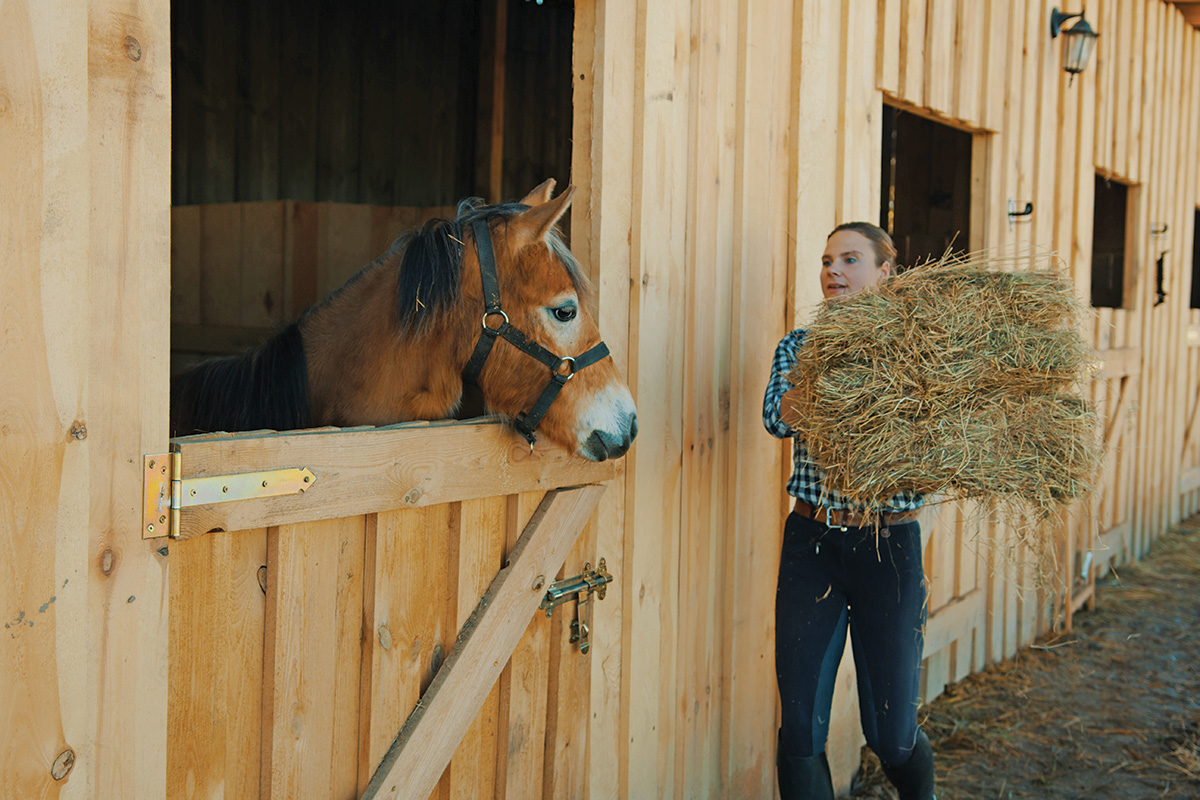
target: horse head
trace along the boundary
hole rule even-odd
[[[489,408],[516,420],[518,429],[532,441],[533,429],[561,447],[596,462],[625,454],[637,433],[636,410],[628,388],[621,379],[589,309],[589,284],[555,227],[571,203],[573,186],[552,200],[553,180],[534,188],[511,213],[483,213],[477,219],[463,218],[461,228],[465,234],[462,262],[463,301],[477,321],[475,349],[469,366]],[[488,287],[488,261],[494,266],[494,282]]]

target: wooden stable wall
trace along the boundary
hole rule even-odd
[[[167,623],[167,561],[159,543],[140,538],[141,456],[167,446],[170,114],[169,8],[166,2],[7,0],[0,7],[0,313],[4,320],[0,344],[0,618],[0,798],[162,799],[166,773]]]
[[[932,508],[925,515],[930,600],[923,696],[933,700],[947,682],[1007,656],[1091,601],[1094,577],[1110,564],[1139,556],[1164,526],[1200,505],[1200,480],[1179,466],[1184,432],[1194,421],[1200,366],[1185,374],[1187,306],[1193,213],[1197,202],[1197,115],[1200,111],[1196,32],[1175,7],[1158,0],[1089,0],[1082,4],[1100,37],[1093,64],[1072,83],[1060,67],[1062,41],[1047,36],[1052,0],[847,0],[643,0],[637,3],[581,2],[577,6],[574,182],[583,187],[589,215],[573,222],[572,245],[597,276],[601,326],[638,399],[640,438],[621,468],[623,491],[603,507],[595,537],[621,549],[622,607],[607,606],[596,633],[605,640],[603,668],[592,676],[589,796],[771,797],[774,737],[773,598],[788,460],[786,449],[763,433],[759,413],[771,352],[782,333],[807,318],[818,299],[819,254],[834,223],[879,216],[882,109],[885,102],[972,134],[970,247],[1057,250],[1086,298],[1090,280],[1093,187],[1096,173],[1132,183],[1137,212],[1128,231],[1138,273],[1129,309],[1098,312],[1090,330],[1103,362],[1092,387],[1111,450],[1094,503],[1074,506],[1059,527],[1065,592],[1036,587],[1031,566],[1010,532],[974,509]],[[839,782],[844,786],[859,756],[853,670],[842,665],[830,750]],[[1170,224],[1165,304],[1153,307],[1154,259],[1164,247],[1149,235],[1151,224]],[[1035,206],[1033,214],[1010,225],[1008,201]],[[1190,440],[1183,468],[1199,461],[1198,437]]]
[[[409,714],[431,697],[425,692],[452,652],[463,628],[502,567],[511,566],[515,546],[549,490],[607,480],[612,465],[590,463],[543,444],[534,452],[499,423],[430,426],[418,422],[384,429],[191,437],[177,440],[186,479],[307,465],[317,478],[303,496],[244,501],[184,510],[180,540],[171,541],[170,643],[166,797],[173,798],[351,798],[361,796]],[[497,658],[482,707],[461,721],[470,728],[448,739],[455,720],[438,718],[413,743],[423,767],[441,746],[449,760],[433,797],[577,797],[583,775],[566,752],[587,734],[588,716],[578,698],[592,658],[569,641],[573,602],[553,611],[510,620],[516,649]],[[599,487],[589,486],[561,545],[544,583],[551,581],[595,504]],[[568,559],[559,577],[579,575],[590,554],[577,563]],[[487,673],[489,663],[456,665],[458,674]]]
[[[303,310],[345,283],[364,266],[384,254],[398,236],[433,218],[454,217],[454,207],[421,208],[281,201],[175,206],[171,208],[171,350],[205,354],[232,353],[261,342],[285,324],[295,321]]]
[[[572,244],[595,279],[601,328],[639,403],[641,436],[567,563],[605,556],[618,583],[596,610],[590,660],[547,694],[546,718],[588,723],[542,752],[543,797],[772,797],[776,702],[772,660],[774,580],[786,500],[787,451],[761,429],[760,404],[771,352],[782,333],[807,317],[818,298],[818,254],[835,222],[879,213],[882,104],[886,101],[968,131],[974,136],[971,247],[1047,246],[1061,253],[1082,292],[1088,288],[1095,174],[1130,183],[1134,294],[1127,308],[1096,314],[1094,339],[1105,361],[1093,389],[1113,448],[1096,502],[1062,524],[1064,572],[1080,575],[1094,545],[1094,568],[1063,597],[1029,587],[1027,569],[996,575],[955,508],[926,514],[931,601],[924,686],[929,700],[952,678],[1008,655],[1085,602],[1098,567],[1140,555],[1163,527],[1200,503],[1192,430],[1200,373],[1184,332],[1199,321],[1186,305],[1200,166],[1194,143],[1200,128],[1197,33],[1162,0],[1087,0],[1087,14],[1101,35],[1094,64],[1071,85],[1058,65],[1062,43],[1046,36],[1051,0],[637,0],[580,0],[575,9],[573,180],[581,189],[572,218]],[[209,748],[215,764],[248,764],[240,738],[168,745],[168,692],[199,724],[244,710],[230,675],[247,663],[200,664],[217,686],[206,696],[169,683],[168,635],[187,631],[168,606],[168,548],[139,538],[140,458],[166,448],[170,167],[168,2],[92,0],[85,4],[8,0],[0,6],[0,246],[0,302],[7,322],[0,365],[0,548],[4,555],[0,727],[12,732],[0,750],[0,793],[14,797],[161,797],[179,762],[167,758],[171,746]],[[321,753],[350,753],[367,739],[326,705],[270,705],[269,776],[280,763],[310,769],[286,739],[317,727]],[[308,608],[268,572],[261,631],[275,631],[271,680],[286,686],[278,633]],[[831,756],[843,784],[858,756],[851,668],[840,675]],[[239,540],[219,533],[196,565],[219,572],[257,558],[270,533]],[[318,571],[320,592],[358,607],[341,576]],[[361,519],[366,582],[368,513],[378,536],[385,508],[329,515]],[[1168,248],[1164,304],[1153,306],[1154,260]],[[219,643],[259,624],[249,609],[239,630],[190,629]],[[1008,200],[1034,203],[1032,216],[1009,225]],[[180,601],[229,605],[229,596],[185,599],[189,586],[171,584]],[[359,523],[331,523],[331,535],[357,540]],[[985,523],[982,534],[1007,544],[1012,532]],[[261,593],[243,570],[231,590]],[[296,562],[276,536],[278,563]],[[328,769],[310,785],[323,792]]]

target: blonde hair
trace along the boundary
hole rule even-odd
[[[895,267],[897,251],[892,239],[888,233],[878,226],[868,222],[855,221],[840,224],[833,229],[826,240],[839,231],[847,230],[859,233],[871,241],[876,259],[876,266],[881,267],[886,262]]]

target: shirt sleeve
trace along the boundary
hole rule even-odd
[[[805,332],[803,329],[796,329],[787,334],[780,342],[776,349],[772,362],[771,371],[764,398],[763,409],[763,420],[766,430],[778,438],[788,438],[794,436],[794,431],[781,420],[781,403],[785,392],[792,388],[787,378],[796,361],[796,350],[803,341]]]

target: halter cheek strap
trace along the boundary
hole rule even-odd
[[[498,337],[506,339],[510,344],[549,367],[550,378],[540,397],[529,411],[518,415],[514,426],[532,446],[536,440],[534,431],[568,380],[576,373],[610,355],[605,342],[600,342],[578,357],[558,356],[539,344],[511,325],[507,316],[502,309],[490,232],[485,221],[476,220],[472,225],[480,266],[485,309],[482,321],[483,332],[463,373],[464,381],[477,385],[484,365]],[[489,327],[488,320],[493,317],[499,317],[501,321],[497,327]]]

